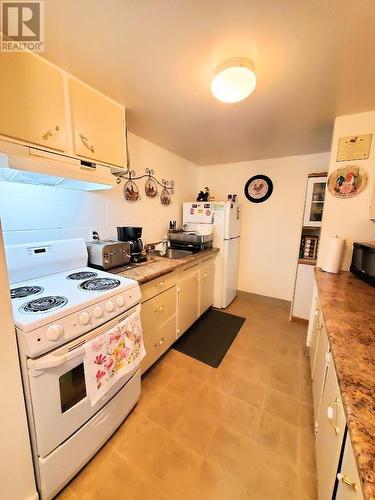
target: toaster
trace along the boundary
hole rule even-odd
[[[88,262],[91,267],[105,270],[126,265],[130,262],[131,255],[129,242],[125,242],[114,240],[94,240],[86,242],[88,253]]]

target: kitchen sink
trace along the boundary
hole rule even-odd
[[[168,248],[165,255],[161,256],[163,257],[171,259],[180,259],[193,255],[193,252],[189,251],[176,249]]]

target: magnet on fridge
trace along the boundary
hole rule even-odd
[[[195,208],[191,208],[190,210],[190,214],[193,215],[194,215],[195,210],[193,209]]]

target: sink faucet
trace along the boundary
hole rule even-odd
[[[162,245],[162,249],[160,250],[159,251],[160,255],[163,256],[167,253],[167,249],[169,248],[170,244],[169,240],[168,239],[164,239],[159,241],[147,244],[145,246],[146,253],[148,253],[154,250],[156,250],[156,246],[161,245]]]

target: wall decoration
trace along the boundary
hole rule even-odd
[[[149,176],[145,183],[145,192],[146,196],[150,198],[154,198],[157,196],[158,192],[158,188],[157,183],[153,177],[155,171],[151,170],[146,169],[146,174],[148,170]]]
[[[209,187],[205,187],[204,192],[202,189],[198,194],[196,200],[197,202],[201,202],[208,201],[213,197],[210,197]]]
[[[368,159],[370,153],[372,138],[372,134],[363,134],[363,135],[340,137],[338,145],[337,156],[336,161],[351,161]]]
[[[368,181],[368,174],[364,168],[352,165],[340,167],[331,173],[328,179],[328,191],[334,196],[340,198],[350,198],[355,196],[362,192],[366,186]]]
[[[260,203],[266,201],[271,195],[273,191],[273,185],[272,181],[268,176],[262,175],[255,175],[248,180],[245,185],[244,191],[246,198],[250,201],[254,203]]]
[[[167,206],[171,204],[171,197],[170,193],[166,187],[162,190],[160,197],[161,203],[161,204]]]
[[[137,176],[135,171],[128,168],[126,171],[119,171],[112,174],[117,177],[117,183],[120,184],[124,180],[126,181],[124,187],[124,198],[128,201],[133,202],[141,200],[141,196],[135,180],[146,179],[144,187],[146,196],[150,198],[156,198],[158,194],[158,187],[159,185],[162,189],[160,196],[160,200],[163,205],[170,205],[172,201],[171,197],[174,193],[175,184],[173,180],[167,180],[163,179],[160,181],[154,176],[154,170],[145,169],[145,174]]]
[[[125,200],[133,202],[137,201],[140,197],[138,188],[136,184],[133,180],[130,179],[125,183],[123,191]]]

